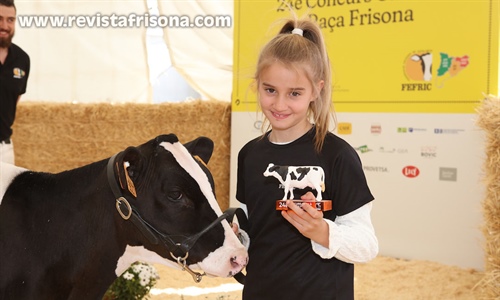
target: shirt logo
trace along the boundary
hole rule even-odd
[[[20,79],[24,77],[25,75],[25,71],[19,68],[14,68],[13,71],[13,78]]]

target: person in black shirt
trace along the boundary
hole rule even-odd
[[[22,94],[26,93],[27,82],[30,69],[30,60],[28,54],[18,46],[11,42],[15,32],[16,12],[16,8],[12,0],[0,0],[0,162],[15,163],[14,156],[14,147],[11,139],[12,133],[12,127],[15,117],[17,104]]]
[[[332,118],[332,84],[329,60],[321,31],[318,25],[309,18],[287,20],[277,36],[265,45],[260,53],[254,78],[259,103],[266,120],[262,128],[268,130],[261,136],[250,141],[239,151],[238,162],[236,199],[246,206],[248,214],[249,257],[243,291],[243,300],[269,300],[282,299],[305,300],[354,300],[354,263],[362,263],[373,259],[378,253],[378,242],[371,220],[372,196],[365,177],[360,159],[355,150],[345,141],[329,131]],[[309,205],[298,206],[288,199],[313,201],[323,199],[332,200],[332,210],[320,211]],[[276,210],[276,201],[284,199],[289,210]],[[318,184],[310,184],[306,177]]]

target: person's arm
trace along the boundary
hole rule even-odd
[[[323,258],[330,258],[334,257],[342,261],[349,263],[363,263],[375,258],[378,253],[378,242],[371,220],[372,201],[359,208],[343,216],[338,216],[335,221],[324,219],[327,223],[329,228],[329,247],[325,247],[311,240],[313,251]]]

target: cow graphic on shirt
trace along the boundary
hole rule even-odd
[[[280,181],[284,188],[284,195],[283,200],[286,200],[289,192],[291,196],[287,199],[294,199],[293,190],[295,188],[303,189],[307,187],[311,187],[317,191],[316,201],[322,201],[322,193],[325,189],[324,180],[325,182],[324,170],[318,166],[281,166],[270,163],[263,174],[266,177],[274,177]]]

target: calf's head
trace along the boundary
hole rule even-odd
[[[117,209],[120,213],[117,222],[125,224],[128,229],[127,243],[132,246],[141,246],[171,261],[178,261],[180,257],[188,265],[195,265],[209,275],[225,277],[238,273],[247,263],[248,256],[245,248],[239,241],[226,220],[220,218],[222,212],[215,198],[213,178],[206,165],[212,154],[214,144],[210,139],[201,137],[183,145],[178,140],[176,136],[172,134],[160,136],[138,147],[130,147],[117,155],[112,161],[116,180],[125,199],[117,201]],[[148,261],[146,256],[143,261]]]

